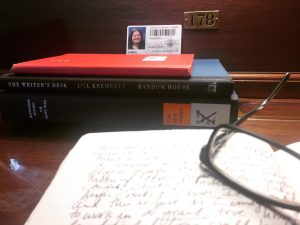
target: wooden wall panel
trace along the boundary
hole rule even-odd
[[[216,30],[183,30],[182,53],[195,53],[197,58],[219,58],[229,71],[300,71],[300,5],[299,0],[287,0],[283,1],[271,0],[228,0],[224,1],[212,0],[208,1],[200,0],[187,0],[183,1],[173,0],[61,0],[42,1],[30,0],[25,1],[13,0],[6,0],[1,2],[0,15],[0,67],[5,68],[10,67],[12,63],[24,60],[69,52],[102,53],[124,53],[126,45],[126,25],[149,24],[183,24],[183,12],[197,10],[220,10],[220,28]]]

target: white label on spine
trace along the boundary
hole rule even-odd
[[[229,123],[230,121],[230,108],[231,108],[229,104],[216,104],[196,103],[192,103],[191,106],[191,125],[193,126],[197,126],[214,127],[223,123]]]
[[[152,62],[157,61],[165,61],[167,58],[167,56],[148,56],[144,58],[143,61],[154,61]]]

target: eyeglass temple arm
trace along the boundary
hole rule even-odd
[[[258,106],[247,113],[245,114],[241,117],[235,122],[232,125],[238,126],[239,125],[245,121],[257,112],[262,109],[274,98],[281,88],[285,82],[289,79],[290,75],[290,73],[286,73],[284,77],[283,77],[279,83],[269,96],[267,99],[266,99],[259,105]]]

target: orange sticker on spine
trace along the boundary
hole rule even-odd
[[[184,126],[191,125],[191,104],[187,104],[169,103],[164,103],[163,108],[163,124],[166,125],[173,125]]]

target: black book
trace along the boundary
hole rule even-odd
[[[0,93],[0,101],[1,113],[4,120],[14,122],[34,122],[57,123],[63,123],[85,125],[94,125],[103,128],[113,128],[130,130],[133,129],[149,129],[214,127],[222,123],[232,123],[237,119],[238,109],[238,96],[233,92],[230,98],[217,98],[178,96],[135,96],[93,95],[71,94],[54,94],[6,93]]]
[[[196,59],[193,64],[192,75],[190,78],[169,78],[163,77],[159,78],[143,77],[100,77],[82,75],[70,76],[62,75],[60,76],[56,75],[34,74],[15,74],[11,73],[0,76],[0,88],[7,92],[20,92],[57,93],[61,92],[68,93],[79,93],[116,94],[130,94],[134,95],[138,94],[161,95],[183,95],[206,96],[230,96],[233,90],[233,81],[231,77],[221,64],[219,60],[215,59]]]

